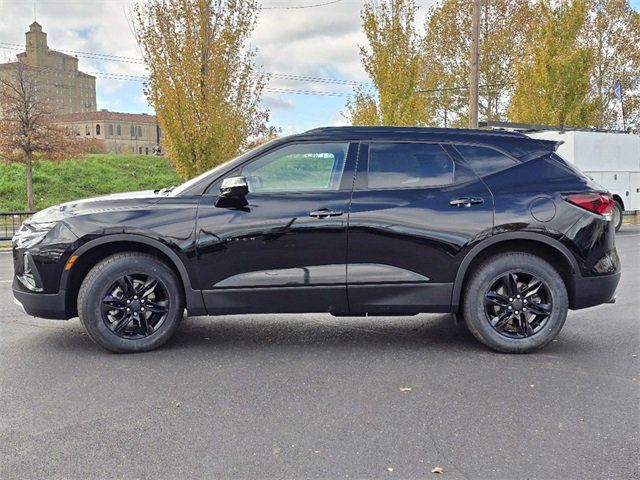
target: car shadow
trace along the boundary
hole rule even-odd
[[[207,317],[185,317],[173,338],[165,345],[157,350],[155,354],[198,351],[233,351],[239,353],[264,349],[279,349],[299,348],[336,351],[361,348],[366,349],[374,348],[387,351],[427,350],[432,353],[444,351],[457,354],[469,352],[509,356],[491,351],[479,343],[463,325],[456,324],[452,314],[423,314],[410,317],[336,317],[326,314],[307,314],[303,315],[284,314],[280,315],[242,315]],[[35,322],[21,323],[23,327],[34,328],[37,334],[30,336],[28,341],[52,351],[70,353],[81,357],[105,351],[92,343],[76,318],[67,322],[50,321],[45,326]],[[592,351],[595,346],[582,337],[578,338],[565,329],[556,340],[544,348],[528,355],[572,355]]]
[[[195,346],[223,348],[262,348],[303,346],[308,347],[345,347],[416,348],[435,347],[478,350],[482,348],[464,326],[455,324],[452,314],[420,315],[409,317],[334,317],[327,314],[305,315],[288,315],[251,315],[215,317],[195,317],[185,318],[177,333],[165,348],[172,349],[192,348]]]

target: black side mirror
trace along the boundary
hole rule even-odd
[[[242,198],[246,196],[249,192],[248,184],[246,178],[242,176],[237,177],[232,177],[224,179],[220,187],[221,197],[228,198]]]

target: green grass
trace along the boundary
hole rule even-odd
[[[89,154],[83,159],[71,160],[55,163],[44,161],[34,167],[34,195],[37,210],[66,201],[111,193],[160,188],[183,183],[179,176],[163,157],[140,155]],[[0,164],[0,211],[26,210],[26,191],[25,170],[23,164]]]

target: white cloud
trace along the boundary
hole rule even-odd
[[[301,9],[265,9],[261,11],[257,27],[250,41],[251,48],[258,48],[258,61],[266,72],[345,79],[360,81],[368,80],[360,62],[358,47],[366,41],[361,29],[360,11],[364,0],[344,0],[333,5]],[[50,47],[54,49],[104,53],[126,57],[139,57],[140,53],[130,26],[129,18],[132,2],[128,0],[48,0],[37,4],[37,19],[47,33]],[[0,0],[0,42],[24,44],[24,33],[33,19],[32,2],[25,0]],[[99,79],[98,84],[98,101],[112,110],[130,101],[130,108],[144,108],[141,99],[131,95],[132,82]],[[80,67],[83,71],[138,75],[145,75],[144,65],[135,63],[118,63],[80,57]],[[301,111],[291,107],[304,105],[310,98],[303,95],[266,94],[263,103],[273,111]],[[269,87],[332,91],[350,91],[352,86],[276,79],[272,79]],[[263,7],[288,7],[322,3],[317,0],[263,0]],[[422,22],[423,7],[433,4],[435,0],[419,1],[421,8],[418,17]],[[291,131],[300,128],[299,120],[292,118],[292,124],[284,128]],[[336,118],[324,118],[325,122],[337,123],[341,117],[336,111]],[[0,49],[0,53],[15,55],[16,50]],[[137,90],[141,92],[141,85],[136,85]]]

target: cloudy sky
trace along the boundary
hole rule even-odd
[[[251,46],[258,49],[258,61],[266,72],[275,74],[268,87],[276,92],[266,92],[263,98],[264,106],[271,110],[271,123],[282,128],[285,133],[294,133],[318,126],[341,124],[345,121],[341,114],[354,82],[362,82],[367,80],[359,60],[358,45],[364,43],[359,14],[364,0],[262,0],[263,9],[260,14],[258,26],[251,40]],[[140,54],[130,28],[130,0],[0,0],[0,60],[10,60],[19,50],[18,44],[24,44],[24,33],[34,18],[34,5],[38,21],[47,33],[50,48],[71,52],[79,52],[81,70],[91,73],[126,75],[144,75],[144,67],[139,61]],[[98,108],[127,112],[152,112],[142,92],[142,84],[138,81],[97,78]],[[418,17],[422,23],[427,10],[436,0],[417,0],[419,7]],[[277,93],[278,89],[291,89],[316,92],[331,92],[332,96],[285,93]],[[87,57],[84,52],[126,57],[119,61],[108,61]],[[284,80],[281,75],[314,77],[314,80]],[[632,0],[635,9],[640,9],[640,0]]]

